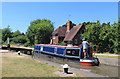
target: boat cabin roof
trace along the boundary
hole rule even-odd
[[[56,45],[44,44],[35,44],[38,46],[45,46],[50,47],[54,47],[67,48],[80,48],[82,47],[74,46],[66,46]]]

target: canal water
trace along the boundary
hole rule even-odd
[[[61,64],[67,64],[71,67],[73,67],[79,69],[81,70],[79,71],[83,71],[90,72],[105,76],[110,77],[118,77],[118,67],[114,66],[112,66],[101,64],[98,66],[84,66],[79,63],[79,60],[71,59],[70,59],[59,57],[54,56],[45,54],[38,53],[34,53],[34,58],[39,60],[42,61],[47,61],[45,60],[50,61]]]

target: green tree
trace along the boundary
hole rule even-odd
[[[20,31],[18,30],[16,31],[12,34],[13,37],[17,37],[17,36],[21,35]]]
[[[10,39],[16,44],[19,44],[17,43],[22,44],[23,44],[27,42],[26,37],[27,36],[21,35],[18,36]]]
[[[116,23],[112,24],[112,35],[113,33],[111,41],[113,42],[113,47],[112,45],[113,50],[115,53],[119,53],[120,55],[120,18],[119,21]]]
[[[37,32],[38,30],[37,34],[36,39],[37,37],[37,43],[41,43],[46,44],[50,43],[50,37],[53,31],[54,31],[53,22],[52,24],[50,20],[43,19],[43,21],[42,19],[40,23],[36,25],[38,28]]]
[[[102,25],[101,31],[99,35],[99,39],[103,42],[101,43],[102,49],[102,51],[107,52],[111,52],[112,51],[112,47],[113,43],[111,40],[113,36],[112,29],[111,25],[110,27],[110,22],[106,24],[104,22]]]
[[[112,35],[111,30],[110,23],[105,24],[105,23],[102,24],[102,26],[98,20],[97,23],[83,23],[85,26],[85,31],[82,36],[84,37],[82,38],[87,38],[87,42],[88,41],[93,45],[99,45],[98,53],[99,52],[108,52],[109,51],[110,53],[111,49],[112,43],[109,39],[110,39]]]
[[[38,19],[36,20],[35,20],[31,22],[29,27],[28,28],[26,33],[27,37],[27,40],[30,41],[26,43],[29,44],[31,46],[35,44],[40,43],[46,44],[50,42],[50,38],[51,34],[54,30],[53,23],[50,22],[52,21],[45,19],[41,19],[43,20]]]
[[[9,27],[2,30],[2,40],[4,43],[7,39],[7,37],[11,37],[11,31]]]
[[[85,26],[89,24],[97,24],[94,22],[83,22],[82,24]],[[81,25],[81,23],[78,24]],[[98,22],[99,22],[99,21],[98,20]]]
[[[84,37],[82,38],[87,38],[88,41],[93,43],[94,44],[98,43],[99,39],[100,30],[101,26],[100,23],[95,23],[97,24],[87,24],[85,27],[85,31],[82,36]]]
[[[120,47],[119,49],[120,45],[120,18],[118,22],[119,23],[115,23],[111,25],[110,26],[110,22],[108,23],[104,23],[101,25],[99,21],[96,23],[88,23],[90,22],[86,23],[85,22],[83,23],[85,26],[85,31],[82,36],[84,37],[82,38],[87,38],[87,42],[88,41],[93,45],[99,45],[99,49],[98,52],[107,52],[116,53],[120,53]]]

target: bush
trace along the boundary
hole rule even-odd
[[[67,46],[67,44],[65,43],[58,43],[58,45]]]
[[[26,47],[30,46],[29,45],[29,42],[27,42],[23,45]]]
[[[120,54],[120,50],[119,52],[117,48],[114,48],[113,50],[115,54]]]
[[[34,48],[35,46],[36,45],[32,45],[31,47],[30,45],[30,48]]]

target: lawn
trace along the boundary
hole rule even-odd
[[[2,77],[58,77],[60,76],[54,73],[59,70],[58,69],[58,68],[47,64],[39,61],[35,60],[34,59],[23,56],[18,56],[17,54],[13,53],[6,53],[2,54],[2,57],[1,56],[0,58],[2,58],[2,73]]]

